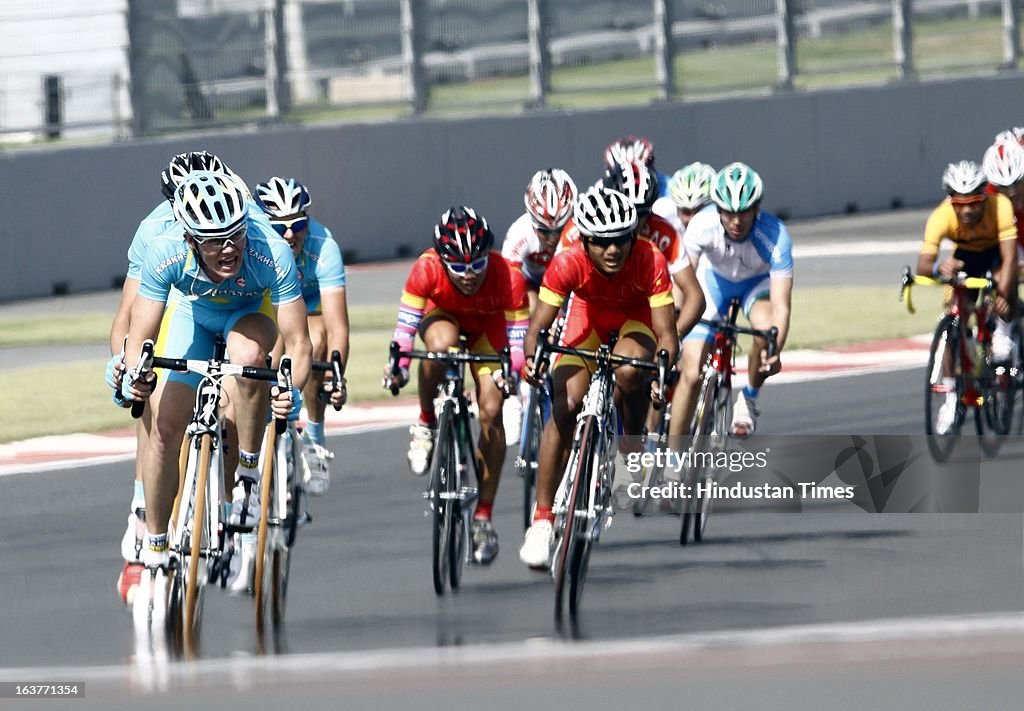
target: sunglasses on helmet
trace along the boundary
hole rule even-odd
[[[488,264],[488,256],[486,255],[468,263],[456,262],[445,262],[446,267],[453,273],[458,275],[471,274],[478,274],[484,271]]]
[[[307,229],[308,225],[308,217],[301,217],[290,220],[272,220],[271,224],[273,228],[279,235],[283,236],[290,228],[293,233],[298,233]]]

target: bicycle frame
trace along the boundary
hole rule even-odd
[[[465,485],[464,480],[468,460],[478,483],[481,479],[480,463],[475,454],[476,448],[471,427],[469,403],[464,391],[464,368],[465,364],[500,363],[506,386],[504,396],[508,398],[511,366],[509,348],[504,348],[500,356],[482,355],[464,352],[464,341],[458,350],[446,353],[423,351],[401,351],[400,345],[393,341],[390,346],[391,372],[397,374],[399,360],[404,357],[446,363],[446,375],[438,390],[439,401],[435,406],[438,413],[438,427],[433,447],[427,489],[423,494],[428,503],[427,515],[433,517],[434,525],[432,545],[432,571],[435,594],[443,595],[447,579],[454,591],[459,588],[463,565],[471,560],[470,529],[472,507],[479,495],[479,488]]]

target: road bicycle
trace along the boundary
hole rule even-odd
[[[469,402],[464,390],[464,367],[468,364],[501,364],[504,385],[503,396],[507,398],[511,390],[511,362],[509,348],[505,347],[499,356],[465,352],[465,340],[460,338],[460,346],[448,352],[421,351],[417,350],[403,351],[398,343],[393,341],[390,347],[391,374],[399,373],[399,360],[403,358],[419,359],[443,363],[448,367],[445,378],[438,390],[438,399],[435,403],[438,424],[432,450],[427,489],[423,495],[428,507],[427,514],[432,520],[432,576],[435,593],[443,596],[447,584],[454,591],[459,589],[464,565],[471,557],[470,526],[473,506],[479,496],[478,487],[466,485],[466,472],[472,468],[475,483],[481,481],[481,464],[477,457]],[[391,392],[397,396],[399,388],[393,387]]]
[[[577,419],[569,459],[553,501],[555,548],[551,563],[551,573],[555,583],[555,618],[561,620],[567,589],[570,615],[575,617],[580,607],[592,546],[598,542],[602,531],[610,525],[614,512],[610,502],[615,456],[618,449],[618,416],[614,399],[614,369],[620,365],[656,371],[660,392],[664,391],[669,366],[667,350],[658,351],[655,362],[621,356],[611,353],[617,341],[617,333],[610,334],[609,343],[600,345],[596,351],[584,350],[548,343],[547,332],[543,329],[539,334],[534,363],[544,363],[549,354],[573,355],[596,363]]]
[[[769,359],[777,353],[778,327],[762,330],[736,325],[740,307],[739,299],[732,299],[729,304],[726,320],[700,319],[699,323],[706,325],[714,331],[714,340],[702,368],[697,400],[689,431],[689,451],[685,453],[682,481],[689,495],[683,499],[679,543],[685,546],[691,538],[698,543],[704,538],[713,500],[710,490],[716,475],[712,454],[726,449],[732,422],[732,381],[735,374],[735,357],[738,335],[749,335],[765,340]]]
[[[257,634],[262,636],[266,626],[268,607],[270,622],[276,629],[284,619],[293,550],[299,527],[312,522],[312,516],[303,508],[304,490],[304,440],[295,420],[275,420],[267,426],[261,458],[260,513],[257,531],[252,590],[255,604]],[[344,369],[338,350],[334,351],[330,362],[313,361],[313,371],[331,372],[335,383],[342,382]],[[284,389],[292,389],[290,358],[283,357],[279,367],[278,386]]]
[[[916,285],[949,287],[951,293],[947,308],[940,317],[930,346],[925,385],[925,429],[929,451],[936,462],[942,463],[949,460],[969,410],[974,409],[975,428],[982,453],[991,458],[997,455],[1005,435],[1010,433],[1013,423],[1013,409],[1017,391],[1021,389],[1023,355],[1019,322],[1014,322],[1012,334],[1014,343],[1009,363],[997,363],[992,360],[991,347],[995,316],[989,312],[990,300],[995,291],[995,284],[990,273],[984,277],[970,277],[961,272],[949,277],[935,278],[915,275],[907,265],[902,271],[900,298],[906,302],[908,311],[914,313],[910,290]]]
[[[550,376],[545,375],[540,386],[529,386],[527,401],[523,409],[523,417],[518,451],[513,466],[515,471],[523,480],[522,508],[524,531],[528,529],[532,523],[535,506],[535,491],[541,433],[550,415],[551,408],[552,388]],[[564,325],[564,316],[559,316],[550,332],[550,339],[556,342]]]
[[[238,377],[273,382],[281,376],[277,370],[231,364],[226,361],[224,340],[218,338],[213,356],[210,360],[174,359],[153,356],[154,344],[150,339],[143,343],[138,372],[142,377],[154,368],[194,373],[201,376],[191,420],[188,425],[181,460],[179,484],[169,525],[169,561],[167,570],[166,633],[176,656],[195,657],[198,653],[204,591],[207,582],[226,582],[229,562],[225,543],[235,532],[252,530],[248,527],[234,527],[227,524],[223,493],[223,424],[219,409],[224,377]],[[146,619],[151,637],[156,600],[136,597],[135,606],[143,605],[144,609],[134,611],[136,619]],[[132,415],[140,417],[145,405],[143,400],[132,405]]]

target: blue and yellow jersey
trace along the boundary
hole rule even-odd
[[[296,260],[297,269],[303,297],[308,306],[315,307],[319,305],[321,289],[329,289],[345,287],[346,283],[345,267],[341,250],[328,228],[313,218],[309,218],[309,226],[302,250]]]

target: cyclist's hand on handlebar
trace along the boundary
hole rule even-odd
[[[533,355],[527,355],[521,373],[526,382],[533,386],[541,386],[546,368],[546,362],[542,364],[538,368]]]
[[[659,388],[659,384],[657,379],[651,380],[650,393],[652,403],[656,404],[659,407],[667,403],[667,392],[663,394]]]
[[[408,368],[399,368],[398,373],[393,373],[391,364],[390,362],[385,365],[382,386],[383,389],[388,390],[394,387],[403,388],[409,381],[410,375]]]
[[[337,409],[339,409],[347,403],[347,380],[343,377],[340,382],[336,385],[333,378],[325,379],[322,388],[322,392],[329,396],[329,403]]]
[[[941,260],[938,264],[938,274],[943,277],[950,278],[960,271],[964,268],[964,261],[950,257]]]
[[[271,388],[271,407],[274,418],[279,419],[286,419],[289,421],[298,421],[303,402],[301,391],[295,387],[288,389],[275,384]]]
[[[780,356],[778,353],[770,357],[768,355],[767,349],[761,349],[761,360],[760,371],[769,377],[780,372],[782,366]]]
[[[156,373],[152,371],[147,372],[144,376],[140,376],[137,370],[133,369],[128,369],[122,375],[119,391],[121,398],[129,403],[132,401],[145,401],[151,396],[155,388],[157,381]]]
[[[501,390],[506,398],[511,396],[515,392],[516,378],[513,373],[508,380],[505,379],[501,370],[491,371],[491,378],[500,391]]]
[[[1009,302],[997,293],[992,300],[992,312],[997,316],[1004,320],[1008,320],[1011,313]]]
[[[123,352],[112,357],[106,366],[105,375],[106,383],[113,391],[119,391],[121,386],[122,377],[125,371],[124,356]]]

